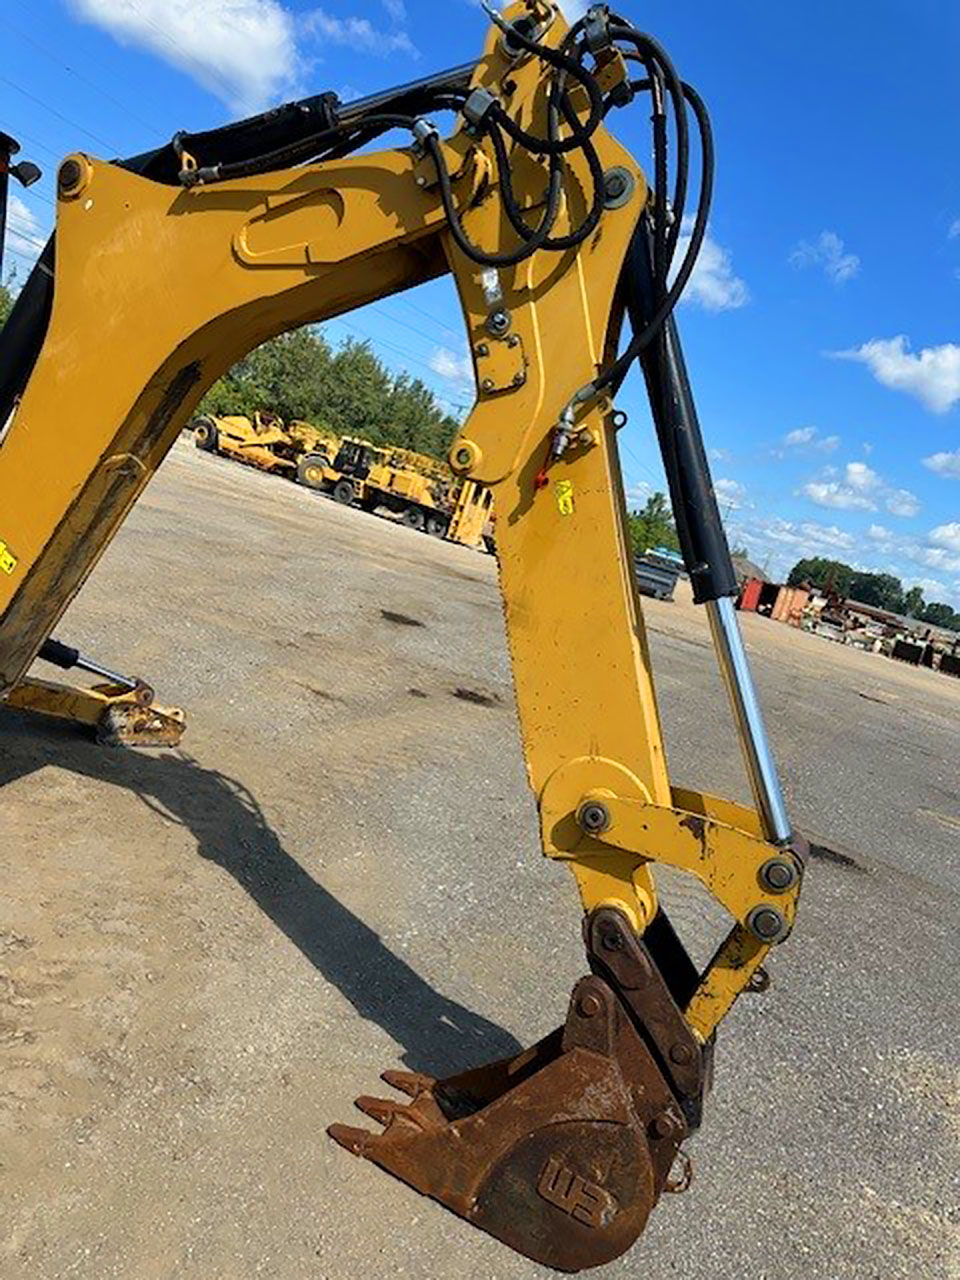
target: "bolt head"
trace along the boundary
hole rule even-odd
[[[481,389],[486,392],[494,391],[495,384],[492,378],[487,377],[482,380]]]
[[[592,1018],[601,1012],[602,1005],[599,999],[595,994],[587,993],[578,1000],[577,1008],[580,1015],[586,1018]]]
[[[606,194],[612,198],[618,198],[623,195],[626,190],[626,180],[623,174],[619,173],[613,173],[607,177],[605,185]]]
[[[526,376],[522,371],[518,371],[513,378],[513,384],[516,388],[524,385],[526,381]]]
[[[457,464],[462,467],[469,467],[472,461],[472,454],[470,450],[464,447],[459,449],[454,457]]]
[[[786,923],[780,912],[771,906],[763,905],[754,908],[748,917],[747,924],[750,930],[759,941],[766,943],[772,943],[782,940],[786,933]]]
[[[585,833],[594,835],[601,834],[608,830],[611,824],[610,815],[605,805],[598,802],[591,802],[582,806],[577,816],[580,827]]]
[[[693,1051],[690,1046],[682,1043],[673,1045],[670,1051],[670,1059],[677,1065],[687,1065],[692,1062],[694,1055]]]
[[[774,858],[767,861],[760,870],[760,881],[770,891],[776,893],[783,893],[789,891],[798,881],[799,875],[795,864],[783,858]]]
[[[676,1115],[668,1110],[656,1117],[653,1127],[656,1134],[663,1138],[675,1138],[680,1136],[682,1131],[682,1123]]]
[[[487,329],[494,336],[502,336],[506,334],[511,326],[511,318],[509,313],[505,310],[501,308],[491,313],[487,320]]]

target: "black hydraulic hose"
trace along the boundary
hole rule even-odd
[[[605,202],[603,167],[595,147],[589,140],[583,148],[591,173],[594,194],[591,207],[583,222],[574,232],[562,237],[548,237],[540,247],[545,250],[561,251],[578,246],[594,231],[602,216]],[[501,196],[508,219],[518,235],[529,242],[535,233],[527,224],[514,193],[509,161],[502,135],[494,124],[487,131],[495,152],[501,189]],[[572,113],[572,108],[564,101],[564,114]]]
[[[426,137],[424,145],[434,161],[438,177],[443,205],[453,239],[464,254],[479,265],[493,267],[511,267],[525,260],[542,247],[556,221],[562,190],[563,167],[558,157],[553,157],[547,201],[547,207],[540,225],[527,242],[518,250],[502,254],[488,253],[472,243],[465,233],[455,204],[450,176],[437,135],[431,134]]]
[[[651,61],[655,62],[663,73],[673,105],[677,139],[677,177],[673,198],[674,225],[670,230],[668,241],[668,257],[672,258],[679,239],[686,202],[689,168],[689,131],[687,121],[685,101],[685,87],[666,51],[653,37],[637,31],[626,23],[614,21],[610,27],[613,38],[631,43],[637,51],[640,60],[649,70]]]
[[[596,394],[610,386],[618,389],[633,363],[654,338],[667,318],[671,315],[689,280],[697,261],[706,233],[712,200],[715,169],[715,156],[712,131],[707,110],[698,93],[685,83],[683,89],[697,119],[701,135],[703,162],[700,202],[688,249],[673,285],[668,291],[659,308],[640,331],[635,333],[626,350],[592,385]]]
[[[604,109],[603,95],[595,78],[578,61],[561,50],[554,50],[528,38],[514,26],[510,29],[509,38],[557,70],[577,80],[586,91],[590,101],[590,114],[585,125],[575,124],[569,137],[563,139],[537,137],[516,124],[498,102],[491,107],[491,115],[509,136],[525,148],[539,154],[552,155],[565,154],[581,147],[593,136],[603,119]],[[584,24],[582,18],[571,30],[564,44],[564,49],[571,45]],[[551,105],[556,106],[558,87],[556,83],[551,90]],[[561,83],[558,91],[564,91]]]

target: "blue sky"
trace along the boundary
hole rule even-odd
[[[710,105],[718,144],[718,184],[710,237],[679,319],[730,533],[774,572],[783,572],[804,554],[828,555],[925,585],[927,597],[960,605],[960,172],[958,161],[960,6],[941,0],[852,0],[847,3],[674,0],[641,4],[624,0],[623,11],[658,37]],[[329,0],[320,8],[310,0],[1,0],[0,17],[7,53],[0,77],[0,126],[22,139],[24,155],[44,167],[44,180],[28,192],[14,191],[8,263],[23,274],[53,224],[55,161],[76,148],[107,156],[131,154],[167,140],[177,128],[203,129],[291,97],[332,88],[346,97],[361,95],[469,60],[482,48],[487,19],[470,0]],[[330,337],[366,336],[390,365],[422,376],[451,406],[471,403],[463,329],[450,282],[437,282],[408,299],[391,299],[330,326]],[[664,483],[639,381],[633,377],[621,396],[631,421],[620,439],[629,489],[637,500]],[[616,130],[644,164],[649,158],[646,108],[617,116]]]

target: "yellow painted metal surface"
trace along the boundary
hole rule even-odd
[[[617,322],[615,300],[624,258],[649,195],[643,173],[627,151],[601,127],[593,140],[605,171],[617,165],[635,177],[633,192],[574,253],[541,253],[492,275],[461,254],[450,237],[435,184],[416,180],[430,170],[412,149],[392,150],[190,190],[160,186],[88,157],[74,191],[59,203],[54,307],[47,339],[0,454],[0,500],[8,568],[0,576],[0,696],[12,690],[214,379],[259,342],[300,324],[323,320],[451,270],[457,284],[478,379],[478,400],[450,454],[454,469],[494,505],[500,577],[529,782],[540,807],[544,852],[571,865],[585,909],[614,904],[642,930],[658,909],[651,866],[661,860],[699,876],[742,920],[760,860],[774,852],[760,840],[757,815],[720,800],[672,790],[667,770],[647,642],[632,572],[612,404],[601,400],[584,409],[577,444],[547,468],[550,435],[572,393],[593,379],[609,357]],[[515,244],[490,178],[492,157],[462,131],[448,145],[466,231],[475,243],[500,251]],[[698,1031],[708,1035],[767,952],[738,926],[702,982],[689,1013]],[[508,64],[495,31],[476,72],[475,83],[497,87],[509,72],[512,111],[524,128],[543,129],[543,68],[533,59]],[[581,152],[572,152],[560,235],[583,220],[592,179]],[[585,796],[604,796],[614,820],[605,838],[585,838],[575,818]],[[531,210],[543,199],[543,169],[518,154],[514,188],[522,205]],[[494,340],[489,330],[492,295],[511,318],[509,330]],[[559,44],[567,28],[558,17],[547,38]],[[63,403],[71,404],[71,432],[61,432]]]

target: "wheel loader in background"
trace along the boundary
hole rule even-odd
[[[327,93],[112,164],[78,151],[59,168],[57,228],[0,335],[0,422],[11,421],[0,452],[0,697],[9,697],[211,384],[252,347],[286,328],[320,321],[449,273],[455,276],[476,373],[478,400],[450,450],[452,472],[494,494],[501,585],[523,747],[545,855],[569,867],[580,895],[588,974],[574,987],[563,1026],[521,1055],[446,1079],[386,1070],[395,1097],[356,1100],[383,1132],[334,1124],[330,1137],[529,1257],[567,1272],[607,1263],[633,1245],[662,1194],[688,1183],[683,1144],[704,1118],[717,1029],[741,993],[766,989],[765,961],[792,931],[805,868],[789,821],[734,610],[737,582],[723,530],[674,315],[706,235],[715,160],[707,108],[655,39],[600,4],[570,27],[550,0],[517,0],[502,13],[487,7],[491,24],[481,60],[348,105]],[[635,361],[643,369],[694,599],[706,609],[756,802],[749,808],[678,785],[668,771],[641,609],[630,567],[616,435],[625,423],[614,397]],[[657,863],[698,878],[733,920],[728,935],[702,970],[690,958],[657,896]],[[607,129],[604,121],[636,100],[653,105],[653,182]],[[697,209],[687,221],[692,131],[703,160]],[[442,139],[431,114],[454,112],[454,133]],[[62,407],[71,404],[70,451],[63,451]],[[405,145],[369,148],[396,129]],[[377,1231],[376,1215],[357,1213],[365,1231]]]

